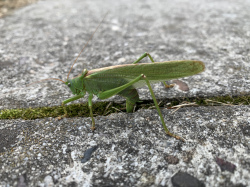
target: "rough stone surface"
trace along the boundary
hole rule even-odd
[[[42,186],[48,183],[69,185],[73,182],[81,186],[172,186],[171,179],[173,175],[179,171],[187,173],[208,186],[224,186],[241,185],[250,186],[249,163],[249,135],[244,136],[243,126],[249,125],[250,113],[250,106],[224,106],[220,107],[198,107],[180,109],[174,113],[170,110],[164,109],[163,114],[170,130],[186,139],[185,143],[178,141],[173,138],[166,136],[160,123],[156,110],[140,110],[132,114],[123,113],[115,114],[105,117],[96,117],[97,129],[93,134],[91,130],[91,118],[76,118],[64,119],[59,121],[53,118],[41,119],[28,121],[20,120],[1,120],[1,137],[5,134],[5,139],[1,139],[1,146],[8,137],[8,133],[13,142],[5,143],[1,151],[0,161],[0,177],[2,186],[8,184],[12,186],[17,185],[21,177],[26,176],[28,185],[33,186],[38,185]],[[216,160],[218,157],[236,166],[235,172],[222,171]],[[95,146],[99,147],[92,154],[90,159],[83,163],[81,162],[89,150]],[[165,159],[171,155],[180,160],[174,164]]]
[[[35,107],[60,105],[62,101],[72,96],[67,87],[60,82],[51,81],[25,87],[30,83],[41,79],[53,77],[65,80],[70,67],[77,55],[107,11],[110,11],[100,28],[75,65],[70,77],[78,75],[85,68],[92,69],[114,65],[131,63],[145,52],[149,52],[156,61],[180,60],[185,59],[200,60],[205,63],[206,69],[203,73],[173,82],[179,85],[172,89],[164,90],[161,84],[156,84],[153,88],[158,99],[189,97],[200,97],[230,95],[239,96],[250,93],[250,47],[249,43],[250,33],[250,16],[249,11],[250,1],[235,1],[231,0],[211,1],[199,0],[189,1],[185,0],[167,1],[134,1],[124,0],[118,1],[62,0],[43,0],[18,10],[10,16],[0,19],[0,109]],[[169,129],[186,139],[185,143],[176,140],[165,135],[156,110],[140,110],[132,114],[120,113],[96,117],[97,129],[93,134],[90,129],[91,118],[67,118],[59,121],[52,118],[29,120],[0,120],[0,186],[108,186],[173,186],[171,179],[177,172],[185,172],[208,186],[250,186],[250,158],[249,154],[250,130],[250,106],[214,106],[212,107],[192,107],[182,108],[176,111],[163,109],[163,115]],[[139,90],[141,99],[152,99],[146,86]],[[124,99],[116,96],[109,99],[116,102]],[[80,162],[84,158],[84,154],[89,156],[85,163]],[[87,152],[95,146],[99,147],[93,152]],[[142,62],[149,62],[148,58]],[[85,102],[85,99],[76,102]],[[220,169],[226,165],[226,169]]]
[[[73,61],[108,10],[109,14],[91,42],[79,59],[74,67],[71,77],[80,74],[84,68],[92,69],[120,64],[130,64],[145,52],[149,52],[156,61],[181,60],[185,59],[202,60],[206,66],[206,71],[198,75],[182,79],[189,86],[189,92],[181,92],[177,89],[164,90],[160,84],[154,87],[157,97],[161,99],[165,98],[199,96],[237,95],[250,93],[249,65],[250,55],[249,34],[250,26],[249,1],[191,1],[182,0],[174,1],[157,1],[153,3],[149,1],[129,1],[125,0],[119,1],[92,1],[70,0],[54,1],[40,1],[35,4],[26,7],[18,11],[13,15],[0,20],[0,60],[1,64],[0,71],[1,78],[0,85],[0,108],[13,108],[58,105],[65,99],[70,97],[71,93],[65,85],[57,81],[52,81],[26,87],[25,85],[41,79],[55,77],[65,80]],[[146,87],[139,90],[141,99],[152,99]],[[151,62],[147,58],[144,62]],[[114,100],[120,100],[117,96]]]

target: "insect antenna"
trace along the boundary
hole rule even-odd
[[[109,12],[107,12],[100,23],[99,24],[95,30],[92,34],[90,38],[89,38],[87,42],[82,49],[80,53],[79,53],[71,67],[69,72],[67,76],[67,80],[68,80],[70,73],[74,65],[81,54],[85,48],[88,44],[90,40],[91,40],[98,29],[99,27],[103,22],[108,13]]]
[[[43,79],[35,82],[29,83],[31,84],[26,85],[27,87],[34,84],[42,82],[49,80],[57,80],[63,82],[64,83],[66,82],[62,80],[57,78],[46,78],[48,79]]]
[[[108,13],[108,11],[104,16],[102,20],[99,24],[95,30],[92,34],[90,38],[89,38],[87,42],[84,46],[81,51],[78,55],[71,67],[69,72],[67,76],[67,80],[68,80],[70,73],[74,65],[81,54],[85,48],[88,44],[90,40],[91,40],[98,29],[103,22]],[[27,87],[34,84],[42,82],[49,80],[56,80],[60,81],[64,83],[66,83],[66,82],[60,79],[56,78],[49,78],[47,79],[43,79],[35,82],[29,83],[31,84],[26,85]]]

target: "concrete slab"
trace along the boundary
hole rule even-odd
[[[1,120],[1,142],[2,146],[0,176],[2,186],[18,186],[24,177],[26,186],[71,185],[84,186],[172,186],[171,178],[179,171],[187,173],[200,181],[207,186],[250,186],[249,146],[250,136],[249,130],[250,106],[222,106],[220,107],[208,107],[186,108],[180,109],[174,113],[170,110],[163,109],[163,114],[169,128],[186,139],[185,143],[166,136],[160,123],[156,110],[140,110],[132,114],[123,113],[115,114],[105,117],[96,117],[97,129],[94,134],[90,129],[91,123],[91,118],[66,118],[60,121],[53,118],[30,120]],[[95,147],[94,153],[88,149]]]
[[[152,4],[151,1],[104,1],[72,1],[66,0],[62,1],[40,1],[35,4],[26,7],[18,11],[13,15],[0,20],[0,40],[1,82],[0,109],[11,108],[59,105],[63,100],[72,96],[67,87],[60,82],[53,81],[26,87],[30,83],[41,79],[55,77],[65,80],[71,65],[78,54],[107,11],[110,12],[101,27],[74,67],[71,77],[80,74],[84,68],[89,70],[97,68],[120,64],[130,64],[145,52],[149,52],[156,61],[181,60],[185,59],[200,60],[206,64],[206,71],[198,75],[182,79],[189,86],[189,93],[183,93],[176,89],[164,90],[161,85],[156,85],[154,89],[158,99],[169,98],[199,96],[235,95],[246,94],[250,92],[249,72],[250,68],[249,61],[249,27],[248,1],[237,2],[231,1],[210,2],[202,1],[167,1],[163,2],[157,1]],[[146,87],[140,90],[140,99],[152,99]],[[121,99],[117,97],[111,100]]]
[[[42,79],[53,77],[65,80],[70,67],[77,55],[107,11],[108,15],[91,42],[75,65],[71,77],[78,75],[85,67],[89,70],[114,65],[131,63],[145,52],[149,52],[156,61],[182,60],[187,59],[204,61],[207,69],[201,74],[181,79],[189,88],[188,92],[181,91],[177,86],[173,89],[164,89],[160,83],[153,86],[157,99],[192,97],[203,97],[229,95],[234,96],[249,95],[250,89],[249,71],[250,51],[249,43],[250,29],[249,1],[188,1],[184,0],[170,1],[115,1],[82,1],[78,0],[48,1],[44,0],[25,7],[0,20],[0,109],[36,107],[60,105],[62,101],[72,96],[67,87],[60,82],[50,81],[26,87],[29,83]],[[32,120],[0,120],[0,181],[2,186],[47,186],[51,185],[92,186],[175,186],[180,177],[188,184],[197,184],[201,186],[250,186],[249,144],[250,110],[249,106],[223,106],[188,108],[183,108],[176,111],[163,109],[163,115],[170,129],[186,139],[185,144],[165,135],[156,110],[140,110],[132,114],[122,113],[96,117],[97,131],[93,134],[90,130],[91,119],[87,118],[67,118],[60,121],[51,118]],[[146,86],[139,90],[140,99],[152,99]],[[125,100],[117,96],[109,99],[116,102]],[[87,102],[85,98],[76,102]],[[147,58],[144,62],[150,62]]]

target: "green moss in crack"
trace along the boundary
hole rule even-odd
[[[5,109],[0,111],[0,119],[17,119],[19,118],[27,120],[50,117],[57,117],[62,116],[64,115],[64,111],[63,106],[55,106],[51,107],[42,107],[36,108],[16,109]],[[89,117],[89,110],[88,105],[87,103],[83,103],[81,104],[76,104],[66,105],[65,107],[67,111],[67,117],[80,117],[84,116],[85,117]],[[98,102],[93,105],[94,116],[101,115],[105,115],[116,112],[116,108],[122,108],[121,104],[110,103],[106,102]]]
[[[170,99],[166,99],[161,101],[159,107],[166,107],[170,108],[174,106],[180,105],[184,103],[186,104],[191,103],[190,107],[193,106],[192,102],[199,106],[207,106],[230,105],[250,105],[250,95],[245,95],[241,96],[221,96],[205,98],[186,98]],[[64,111],[63,106],[56,106],[52,107],[29,108],[23,109],[6,109],[0,111],[0,119],[16,119],[20,118],[25,120],[49,117],[58,117],[64,115]],[[112,102],[97,102],[93,104],[93,116],[103,115],[107,115],[111,113],[114,113],[120,110],[126,112],[124,104],[119,104]],[[73,104],[65,106],[67,111],[67,117],[89,117],[89,109],[87,103],[80,104]],[[154,107],[154,104],[152,100],[142,101],[137,104],[137,109],[141,108],[145,109]]]

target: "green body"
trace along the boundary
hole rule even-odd
[[[146,85],[149,87],[151,94],[156,106],[158,112],[161,118],[162,123],[165,130],[168,134],[176,138],[181,139],[181,138],[169,132],[166,126],[159,108],[152,89],[149,83],[163,82],[169,80],[193,75],[199,73],[203,71],[205,66],[201,61],[194,61],[190,60],[182,61],[154,62],[151,56],[147,53],[145,53],[137,60],[132,64],[120,65],[97,69],[91,70],[90,71],[84,70],[82,74],[77,77],[67,81],[65,84],[68,85],[75,96],[62,102],[64,104],[80,98],[85,96],[86,92],[90,93],[89,94],[89,100],[90,114],[92,118],[93,126],[93,130],[95,123],[93,118],[92,109],[92,99],[93,95],[97,95],[101,99],[105,99],[117,94],[126,98],[126,106],[127,112],[132,112],[135,104],[139,99],[138,91],[135,89]],[[147,55],[153,63],[146,63],[136,64]]]

